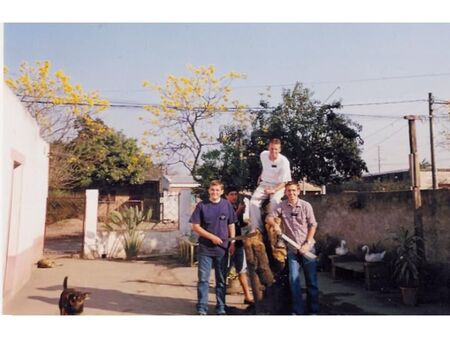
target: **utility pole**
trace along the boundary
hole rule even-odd
[[[378,170],[380,174],[381,172],[381,166],[380,151],[380,145],[378,145]]]
[[[423,254],[422,258],[425,259],[424,242],[423,224],[422,209],[422,205],[420,185],[420,166],[418,153],[417,146],[416,131],[416,127],[415,123],[416,117],[412,115],[404,116],[404,118],[408,120],[409,128],[410,156],[409,157],[410,170],[412,185],[412,191],[413,203],[414,219],[415,235],[422,239],[422,240],[417,243],[417,246],[423,250],[419,250]]]
[[[437,170],[435,161],[434,144],[433,120],[433,106],[434,100],[432,94],[433,93],[428,93],[429,118],[430,138],[431,155],[432,177],[432,182],[433,190],[435,190],[438,188],[437,179]]]

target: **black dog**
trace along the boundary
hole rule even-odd
[[[63,291],[60,296],[59,303],[60,315],[80,315],[83,311],[85,301],[90,293],[88,292],[81,292],[71,288],[67,288],[67,283],[68,277],[66,276],[63,283]]]

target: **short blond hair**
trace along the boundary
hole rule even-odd
[[[219,180],[212,180],[211,182],[210,180],[209,187],[210,189],[213,186],[220,186],[223,191],[224,187],[224,184]]]

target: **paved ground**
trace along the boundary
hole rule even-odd
[[[69,286],[85,291],[91,292],[90,299],[86,301],[85,314],[90,315],[118,315],[122,314],[137,315],[151,314],[156,315],[186,315],[195,314],[196,290],[196,268],[185,267],[174,260],[168,259],[132,262],[101,260],[82,260],[74,258],[56,258],[57,267],[49,269],[35,269],[30,280],[26,285],[5,308],[5,314],[24,314],[55,315],[59,314],[58,303],[64,276],[69,276],[68,282]],[[244,308],[242,295],[228,296],[229,305]],[[214,295],[211,293],[211,313],[213,313],[213,303]]]
[[[196,268],[186,267],[178,263],[175,259],[163,258],[132,262],[101,260],[82,260],[65,256],[58,256],[53,258],[59,266],[49,269],[35,269],[29,282],[5,307],[4,314],[25,315],[58,315],[58,301],[62,286],[64,276],[69,276],[69,287],[91,292],[91,297],[86,301],[85,315],[194,315],[196,299]],[[322,314],[326,315],[339,314],[396,314],[450,314],[450,306],[447,301],[440,304],[432,303],[412,307],[401,305],[400,296],[395,289],[390,292],[366,291],[362,282],[356,281],[333,281],[328,272],[320,272],[319,277],[320,295]],[[242,304],[243,295],[228,295],[227,300],[228,305],[236,307],[237,312],[242,312],[247,307]],[[211,288],[210,299],[210,314],[214,313],[214,295]]]

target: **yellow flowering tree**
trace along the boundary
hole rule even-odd
[[[77,136],[75,121],[80,118],[85,118],[107,108],[109,104],[107,100],[102,99],[97,92],[85,92],[80,84],[71,84],[70,77],[61,70],[57,70],[52,74],[50,61],[37,61],[34,66],[24,63],[19,67],[19,74],[14,79],[5,66],[4,71],[5,83],[11,88],[37,122],[40,127],[41,136],[50,143],[49,185],[50,189],[67,189],[75,186],[78,179],[74,173],[74,164],[69,161],[72,156],[73,149],[69,148],[67,142]]]
[[[7,68],[4,69],[5,81],[8,86],[13,90],[40,126],[41,136],[49,142],[66,140],[75,137],[73,127],[74,122],[77,118],[101,111],[107,108],[109,104],[107,100],[101,98],[97,92],[85,92],[80,84],[71,84],[70,77],[61,70],[57,70],[53,75],[51,72],[51,63],[48,61],[37,61],[35,66],[31,66],[27,63],[22,64],[19,69],[19,74],[17,78],[11,77]]]
[[[160,104],[146,106],[145,108],[152,116],[146,120],[150,122],[150,127],[144,134],[144,144],[150,146],[153,151],[153,157],[166,165],[180,163],[194,175],[202,154],[205,149],[217,144],[217,137],[213,136],[216,124],[227,119],[220,119],[231,112],[235,121],[241,124],[248,123],[244,107],[239,101],[230,99],[232,89],[230,85],[233,80],[243,79],[245,75],[235,72],[229,72],[221,76],[217,76],[215,67],[211,65],[196,67],[189,65],[188,70],[191,76],[179,76],[169,75],[164,86],[152,84],[144,80],[144,86],[157,93],[160,99]]]

